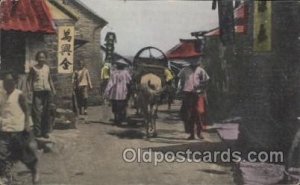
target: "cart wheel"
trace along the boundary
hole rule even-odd
[[[138,51],[133,60],[133,66],[139,65],[138,64],[140,59],[145,58],[151,59],[155,61],[160,61],[166,68],[168,65],[168,59],[164,53],[164,52],[157,48],[156,47],[148,46],[149,47],[142,48],[142,49]]]

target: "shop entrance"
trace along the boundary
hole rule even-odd
[[[17,74],[21,74],[25,73],[25,44],[25,37],[24,33],[17,32],[11,31],[7,32],[5,31],[1,31],[0,50],[1,51],[0,56],[1,56],[0,71],[12,71]]]

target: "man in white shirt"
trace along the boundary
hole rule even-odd
[[[186,133],[191,135],[187,138],[191,140],[194,139],[194,128],[196,124],[197,130],[197,135],[199,139],[203,139],[201,133],[203,125],[203,116],[206,112],[205,102],[206,104],[205,97],[205,92],[203,87],[205,87],[209,79],[208,75],[204,69],[200,67],[200,61],[193,61],[190,66],[188,66],[181,70],[178,76],[180,80],[181,87],[180,87],[183,94],[182,107],[181,105],[180,115],[184,123]]]
[[[28,80],[28,86],[33,93],[32,104],[32,116],[34,124],[34,132],[36,137],[40,137],[49,138],[49,134],[51,130],[51,121],[49,111],[50,113],[50,105],[54,103],[52,98],[55,96],[56,92],[51,76],[50,68],[47,64],[47,53],[44,51],[39,51],[36,55],[37,64],[32,67],[29,72],[27,82]]]
[[[4,88],[6,92],[6,100],[3,105],[3,108],[0,115],[0,175],[2,176],[6,175],[8,167],[12,165],[13,162],[18,161],[22,162],[31,170],[33,183],[37,183],[39,181],[38,168],[37,170],[38,159],[36,153],[37,145],[33,137],[33,133],[31,131],[31,126],[25,97],[20,90],[15,88],[15,82],[11,74],[5,76],[3,84]]]

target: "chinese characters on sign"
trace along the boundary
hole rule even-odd
[[[254,51],[259,52],[267,52],[272,50],[271,46],[272,42],[271,37],[271,20],[272,22],[271,15],[271,11],[272,6],[271,5],[272,1],[268,1],[264,0],[266,1],[255,1],[254,18]]]
[[[106,43],[105,42],[106,50],[106,54],[105,61],[109,63],[112,63],[113,59],[114,47],[114,43],[116,43],[116,34],[113,32],[108,32],[106,35],[105,39]]]
[[[73,72],[74,48],[74,27],[72,26],[61,26],[63,27],[59,27],[58,40],[58,73],[71,73]]]

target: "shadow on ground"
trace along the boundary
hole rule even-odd
[[[199,170],[198,171],[210,174],[221,175],[226,175],[229,173],[224,171],[219,170],[209,169],[201,169]]]
[[[109,135],[116,136],[121,139],[142,139],[146,136],[145,135],[142,131],[138,130],[130,129],[131,130],[120,131],[116,131],[108,132]]]

